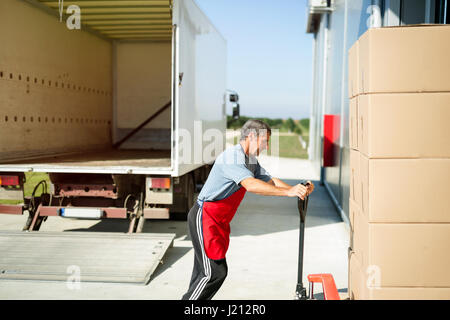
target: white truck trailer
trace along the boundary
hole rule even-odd
[[[0,199],[24,199],[24,205],[0,205],[0,214],[30,214],[24,230],[38,230],[42,222],[50,216],[85,218],[121,218],[130,220],[128,232],[139,232],[145,218],[170,218],[171,212],[187,212],[193,203],[195,186],[205,181],[210,165],[225,146],[226,114],[226,41],[193,0],[89,1],[1,0],[0,9]],[[24,197],[24,172],[44,172],[49,174],[51,185],[46,188],[45,181],[38,185],[30,197]],[[36,196],[37,189],[42,187],[44,194]]]

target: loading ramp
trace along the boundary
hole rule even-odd
[[[70,281],[73,277],[75,272],[81,282],[105,282],[147,284],[151,276],[163,259],[165,253],[172,244],[176,234],[137,233],[129,234],[101,232],[46,232],[0,231],[0,279],[63,281]]]

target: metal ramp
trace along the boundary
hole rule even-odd
[[[72,280],[75,272],[81,282],[107,282],[147,284],[151,276],[161,261],[167,249],[172,246],[175,234],[136,233],[132,234],[97,232],[46,232],[0,231],[0,279],[70,281]]]

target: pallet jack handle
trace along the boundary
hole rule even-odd
[[[299,250],[298,273],[298,278],[295,297],[296,300],[304,300],[308,299],[306,289],[303,284],[303,262],[304,240],[304,236],[305,224],[308,202],[309,196],[306,196],[304,199],[298,198],[298,209],[300,216],[299,244]],[[302,182],[301,184],[305,186],[309,185],[309,182]]]
[[[306,196],[304,200],[303,200],[300,198],[298,198],[298,209],[300,216],[301,222],[304,223],[305,223],[306,216],[308,203],[309,196]],[[307,186],[310,184],[307,181],[306,183],[302,183],[302,185]]]
[[[295,300],[302,300],[313,299],[313,293],[314,283],[321,283],[322,285],[325,300],[341,300],[333,278],[332,274],[312,274],[308,275],[309,287],[309,297],[307,291],[303,284],[303,259],[304,243],[305,223],[308,204],[309,196],[306,196],[304,200],[298,197],[298,209],[300,216],[299,245],[298,277],[297,285],[296,289]],[[307,186],[309,182],[303,182],[302,185]]]

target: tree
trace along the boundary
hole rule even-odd
[[[292,132],[295,130],[296,126],[296,125],[292,118],[288,118],[285,123],[286,126],[289,131]]]

